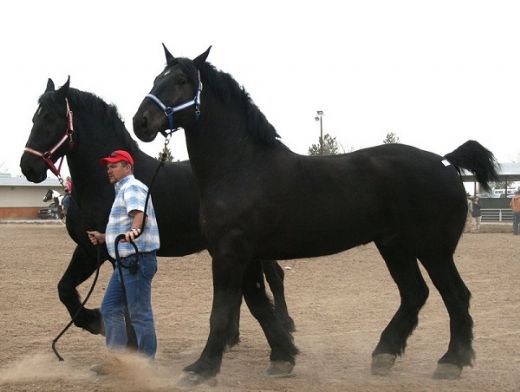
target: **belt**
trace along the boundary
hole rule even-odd
[[[146,255],[151,255],[156,253],[156,251],[151,251],[149,252],[138,252],[137,254],[139,255],[148,256]],[[127,256],[121,257],[120,258],[121,262],[122,261],[129,258],[134,257],[136,254],[137,253],[133,253],[133,254]]]

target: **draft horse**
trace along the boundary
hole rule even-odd
[[[374,241],[400,291],[401,302],[397,312],[382,333],[372,355],[373,373],[386,373],[405,349],[407,339],[418,323],[418,313],[428,297],[428,288],[421,274],[417,259],[422,263],[442,297],[450,318],[450,340],[447,351],[439,360],[434,377],[447,379],[459,377],[463,367],[473,364],[474,352],[472,345],[472,319],[469,313],[470,294],[455,266],[453,255],[464,227],[467,212],[466,195],[460,176],[460,169],[470,170],[483,187],[497,177],[494,155],[475,141],[468,141],[444,157],[403,144],[388,144],[335,156],[302,156],[291,151],[279,139],[277,132],[239,84],[228,74],[218,70],[206,61],[210,48],[193,60],[174,57],[165,47],[166,67],[155,79],[150,93],[140,105],[133,119],[134,131],[138,138],[146,142],[153,140],[158,131],[184,129],[188,151],[201,198],[201,223],[212,257],[214,293],[208,340],[200,358],[185,368],[186,372],[179,381],[182,385],[194,385],[216,375],[220,368],[225,343],[222,337],[232,326],[230,322],[238,311],[241,288],[264,332],[271,348],[269,373],[288,374],[292,371],[297,350],[290,336],[276,320],[265,298],[253,295],[254,287],[243,287],[242,282],[250,265],[263,258],[288,259],[328,255]]]
[[[141,151],[126,129],[115,106],[109,105],[95,95],[69,87],[69,80],[60,88],[56,90],[53,81],[49,79],[46,90],[39,99],[39,106],[33,118],[33,126],[20,165],[23,173],[30,181],[38,183],[46,179],[48,167],[54,168],[53,163],[65,154],[74,184],[66,224],[69,235],[77,244],[67,269],[58,284],[59,297],[72,317],[80,307],[81,303],[76,287],[92,275],[98,262],[96,249],[87,238],[86,230],[96,230],[104,232],[114,197],[114,188],[108,181],[105,169],[99,163],[99,159],[117,149],[125,149],[131,153],[135,161],[135,176],[148,185],[160,162]],[[166,163],[159,171],[151,190],[160,232],[161,247],[158,256],[183,256],[204,250],[207,245],[201,234],[199,220],[199,199],[194,178],[189,162]],[[250,273],[260,285],[259,290],[265,290],[263,271],[272,291],[276,310],[284,326],[290,330],[294,330],[294,323],[288,314],[284,296],[283,280],[284,272],[276,261],[262,261],[261,266]],[[75,325],[95,334],[103,333],[100,310],[83,308],[75,320]],[[234,322],[236,329],[227,339],[230,346],[238,342],[238,316]],[[112,260],[103,246],[101,261]],[[62,139],[67,141],[56,148]],[[72,120],[72,108],[75,114]]]

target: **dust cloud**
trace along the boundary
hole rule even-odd
[[[37,353],[28,355],[20,359],[10,363],[0,369],[0,385],[19,382],[32,382],[40,380],[62,379],[77,380],[87,379],[89,375],[87,372],[76,369],[68,362],[58,362],[51,354]]]
[[[72,382],[79,381],[96,383],[101,380],[105,383],[116,385],[123,390],[155,390],[170,389],[175,386],[175,379],[171,374],[170,370],[137,355],[120,353],[107,355],[103,360],[109,373],[105,375],[99,375],[90,370],[91,364],[85,365],[69,361],[60,362],[51,354],[38,353],[25,356],[0,368],[0,386],[21,383],[34,383],[55,380],[60,380]]]

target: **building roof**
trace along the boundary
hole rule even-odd
[[[500,181],[507,181],[508,183],[516,181],[520,181],[520,163],[512,162],[507,162],[505,163],[500,163],[500,167],[498,171]],[[462,177],[463,181],[475,181],[474,175],[466,171],[462,171]]]
[[[23,187],[28,186],[35,187],[59,187],[61,186],[57,178],[51,178],[49,177],[45,180],[40,183],[33,183],[29,181],[24,177],[13,177],[4,175],[0,175],[0,186],[19,186]]]
[[[502,176],[516,176],[520,177],[520,163],[510,162],[508,163],[500,163],[501,167],[499,173]]]

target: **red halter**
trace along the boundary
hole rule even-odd
[[[67,128],[63,137],[49,150],[43,153],[33,149],[29,147],[25,147],[24,151],[42,158],[48,167],[52,172],[55,175],[61,180],[60,172],[63,161],[63,155],[60,159],[60,163],[57,169],[52,160],[53,155],[63,144],[69,138],[69,143],[72,147],[73,143],[72,136],[74,132],[73,123],[73,112],[71,111],[69,103],[67,98],[65,98],[66,104],[66,108]]]

